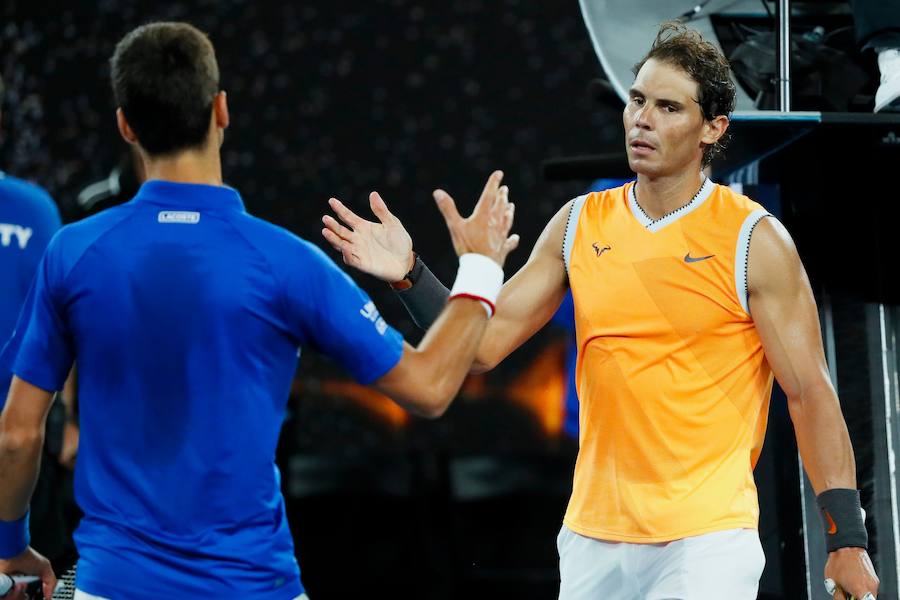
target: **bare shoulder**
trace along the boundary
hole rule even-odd
[[[751,293],[773,288],[780,288],[798,282],[804,271],[794,242],[790,234],[781,222],[772,217],[762,218],[754,229],[750,241],[747,276],[748,288]]]
[[[554,215],[548,222],[535,244],[532,254],[532,259],[536,254],[547,255],[545,256],[553,255],[562,261],[562,250],[565,233],[569,221],[571,210],[576,199],[572,199],[565,203]]]

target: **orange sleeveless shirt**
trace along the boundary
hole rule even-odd
[[[578,350],[576,377],[580,409],[580,447],[575,470],[573,491],[564,521],[574,532],[598,539],[644,543],[663,542],[730,528],[757,528],[759,511],[753,471],[762,446],[773,377],[747,306],[746,270],[750,236],[755,225],[769,213],[750,199],[707,179],[690,204],[653,222],[634,200],[633,184],[580,197],[573,202],[563,247],[575,306]]]

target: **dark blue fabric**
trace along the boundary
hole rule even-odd
[[[4,289],[0,297],[0,345],[4,344],[11,336],[41,257],[49,241],[61,225],[58,209],[48,194],[37,186],[7,175],[0,172],[0,273],[4,281]],[[0,367],[0,411],[5,404],[11,375],[5,367]]]
[[[133,201],[62,229],[48,247],[15,335],[3,353],[19,377],[46,390],[60,389],[73,360],[77,360],[82,433],[76,473],[76,499],[86,515],[75,535],[80,555],[77,586],[88,593],[115,599],[192,598],[292,599],[303,592],[273,457],[301,345],[324,351],[365,384],[393,369],[402,354],[402,337],[383,322],[367,295],[316,247],[282,229],[248,215],[237,192],[232,188],[153,181],[146,183]]]

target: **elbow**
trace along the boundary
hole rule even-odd
[[[418,416],[419,416],[428,420],[436,420],[444,415],[449,405],[429,405],[428,407],[424,407],[418,411]]]
[[[794,386],[792,390],[783,387],[787,401],[787,406],[792,420],[796,421],[803,418],[810,410],[823,409],[830,409],[833,405],[840,414],[839,405],[836,394],[830,380],[825,379],[807,384]]]
[[[453,395],[440,392],[433,392],[426,400],[420,408],[418,412],[421,417],[430,420],[434,420],[443,416],[449,407],[453,399]]]
[[[492,370],[499,364],[499,361],[491,358],[483,357],[478,356],[474,361],[469,371],[470,374],[482,374]]]
[[[43,429],[39,428],[35,429],[31,428],[17,428],[13,429],[5,429],[0,436],[0,454],[7,456],[19,456],[39,453],[43,446],[44,440],[44,434]]]
[[[455,398],[459,390],[459,384],[438,378],[422,392],[420,396],[421,400],[417,412],[419,416],[431,420],[437,419],[441,417],[445,414]]]

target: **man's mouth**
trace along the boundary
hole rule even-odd
[[[645,141],[641,140],[632,140],[629,144],[631,151],[634,155],[643,156],[649,155],[656,150],[655,146]]]
[[[641,140],[632,140],[630,144],[631,148],[638,149],[655,150],[655,146],[645,141]]]

